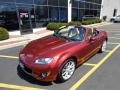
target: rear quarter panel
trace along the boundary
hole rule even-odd
[[[103,41],[107,40],[106,41],[108,40],[107,32],[103,31],[100,31],[99,38],[100,36],[100,42],[101,40],[103,44]]]

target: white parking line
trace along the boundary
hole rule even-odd
[[[108,38],[116,39],[120,39],[120,37],[110,37]]]
[[[120,44],[120,43],[119,43],[107,42],[107,44],[109,44],[114,45],[115,43],[115,45]]]
[[[119,36],[120,34],[113,34]]]
[[[107,53],[111,51],[112,50],[106,50],[103,52],[107,52]]]
[[[93,67],[97,64],[85,63],[82,65],[89,66],[93,66]]]
[[[120,30],[118,31],[113,31],[115,30],[111,31],[108,30],[107,32],[109,33],[110,32],[117,32],[118,33],[119,32],[120,34]]]

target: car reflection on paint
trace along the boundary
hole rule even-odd
[[[58,30],[55,31],[53,35],[50,35],[36,40],[32,41],[28,44],[25,47],[20,53],[19,56],[19,61],[20,61],[19,65],[22,69],[23,71],[37,79],[41,81],[52,81],[57,80],[61,82],[63,82],[69,80],[72,76],[73,75],[76,68],[78,66],[88,60],[88,58],[89,58],[98,52],[102,52],[105,51],[107,39],[107,33],[104,31],[99,31],[96,29],[92,29],[81,26],[65,26],[67,27],[63,27]]]

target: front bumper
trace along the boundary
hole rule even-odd
[[[43,66],[39,67],[42,69],[38,69],[34,67],[31,67],[24,63],[20,61],[19,64],[20,68],[27,74],[33,77],[38,80],[43,81],[49,82],[50,81],[54,81],[56,79],[57,75],[55,72],[55,70],[54,70],[49,66]]]

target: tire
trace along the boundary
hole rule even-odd
[[[114,23],[116,23],[118,22],[114,20]]]
[[[57,81],[60,82],[64,82],[70,79],[74,73],[76,68],[76,64],[74,60],[75,59],[69,59],[65,62],[64,62],[60,69],[59,73],[57,77]]]
[[[109,20],[112,22],[114,22],[114,19]]]
[[[99,51],[99,53],[105,52],[106,50],[107,45],[107,41],[105,40],[102,45]]]

